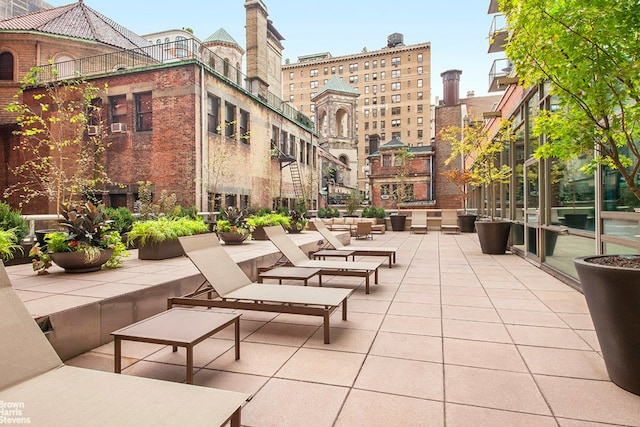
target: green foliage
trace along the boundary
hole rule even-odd
[[[4,193],[6,197],[16,194],[21,198],[20,206],[40,197],[45,197],[50,201],[55,201],[58,211],[62,206],[79,199],[82,194],[94,193],[106,184],[114,184],[108,176],[101,160],[110,143],[101,137],[103,131],[94,136],[87,136],[86,132],[89,124],[95,125],[95,120],[100,117],[100,106],[92,101],[102,96],[106,89],[100,89],[82,79],[57,79],[46,84],[41,83],[42,68],[34,67],[25,76],[21,82],[21,88],[14,97],[14,101],[4,109],[15,115],[18,128],[14,133],[20,137],[20,141],[16,148],[25,160],[11,170],[19,179],[18,183],[7,188]],[[32,92],[26,90],[34,87],[41,89]]]
[[[289,211],[288,220],[289,218],[289,224],[284,227],[295,229],[299,231],[304,230],[308,223],[308,221],[305,217],[304,213],[298,210],[293,209]]]
[[[66,231],[66,240],[70,242],[73,241],[95,247],[106,247],[105,236],[112,232],[110,227],[111,221],[102,208],[97,207],[91,203],[88,202],[82,205],[69,207],[62,211],[62,219],[58,221],[59,225]]]
[[[382,207],[370,206],[366,206],[368,207],[364,207],[362,213],[362,217],[367,218],[386,218],[387,214],[385,209]]]
[[[640,75],[638,68],[640,57],[637,40],[640,16],[637,0],[514,0],[500,0],[500,7],[506,16],[511,36],[506,49],[507,55],[515,65],[518,76],[527,87],[549,82],[558,104],[551,111],[543,112],[535,122],[534,135],[546,135],[547,144],[540,145],[535,154],[539,158],[555,157],[565,160],[584,154],[594,155],[590,165],[583,167],[583,172],[594,172],[600,164],[617,169],[636,198],[640,199],[637,179],[640,167]]]
[[[215,232],[229,232],[243,234],[249,234],[254,228],[247,221],[247,214],[246,210],[238,208],[234,206],[227,206],[220,214],[220,219],[216,220]]]
[[[136,218],[133,214],[128,208],[124,207],[120,207],[116,208],[105,208],[104,210],[106,215],[110,218],[111,222],[111,229],[118,231],[121,235],[125,235],[130,231],[132,226],[135,221],[136,223]]]
[[[19,241],[16,234],[16,229],[11,228],[9,229],[0,229],[0,256],[3,260],[7,260],[12,259],[16,250],[22,250],[21,246],[18,243]]]
[[[345,206],[347,215],[353,215],[357,210],[360,206],[362,199],[359,193],[356,189],[352,189],[349,195],[345,201]]]
[[[28,235],[28,226],[26,221],[20,211],[12,210],[8,204],[4,203],[0,203],[0,230],[13,230],[18,242],[23,241],[21,240]]]
[[[138,199],[134,203],[134,211],[138,214],[141,221],[155,219],[162,217],[168,217],[172,218],[182,216],[183,208],[176,204],[177,200],[177,196],[173,193],[169,194],[166,190],[162,190],[157,202],[153,202],[153,190],[151,181],[138,181]]]
[[[137,239],[141,245],[148,243],[152,244],[162,242],[166,240],[174,240],[179,237],[191,235],[208,231],[208,226],[201,218],[193,219],[187,217],[173,218],[162,217],[154,220],[138,221],[134,223],[131,230],[127,235],[127,244],[130,245]]]
[[[279,225],[286,227],[290,226],[290,218],[287,214],[279,213],[271,213],[264,215],[252,215],[246,218],[246,223],[253,227],[259,227]]]
[[[340,213],[338,209],[336,208],[329,207],[327,208],[319,208],[318,210],[318,214],[317,214],[319,218],[325,218],[340,217]]]

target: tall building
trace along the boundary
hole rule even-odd
[[[405,46],[402,34],[395,33],[388,36],[387,45],[381,49],[332,58],[329,52],[299,57],[297,63],[282,65],[283,99],[313,119],[316,111],[314,96],[334,77],[340,78],[360,93],[355,114],[356,143],[358,156],[357,179],[358,187],[369,195],[366,159],[369,154],[373,154],[379,146],[394,138],[400,139],[410,146],[430,146],[431,134],[430,84],[431,74],[431,46],[429,42]]]
[[[0,20],[13,17],[53,7],[49,4],[40,0],[0,0]]]

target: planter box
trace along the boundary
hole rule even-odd
[[[139,245],[138,250],[138,258],[145,260],[158,260],[172,258],[182,256],[184,255],[184,251],[177,238],[172,240],[168,240],[158,243],[146,243],[143,245]]]

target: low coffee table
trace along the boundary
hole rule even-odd
[[[258,279],[258,283],[262,283],[264,279],[278,279],[280,285],[282,284],[282,280],[304,280],[304,286],[306,286],[309,279],[314,276],[318,275],[319,282],[319,286],[322,286],[321,268],[314,268],[281,266],[265,271],[259,273]]]
[[[345,250],[339,249],[341,250],[329,249],[323,249],[313,253],[313,259],[319,259],[324,260],[328,257],[336,257],[343,258],[346,262],[351,255],[355,261],[355,251],[351,250]]]
[[[177,352],[177,347],[186,347],[186,362],[187,376],[185,381],[189,384],[193,384],[193,347],[198,343],[220,331],[230,325],[235,323],[235,360],[240,359],[240,341],[239,322],[240,314],[223,313],[193,309],[179,308],[173,308],[110,333],[115,338],[114,373],[121,373],[121,341],[125,340],[161,344],[173,346],[173,351]]]

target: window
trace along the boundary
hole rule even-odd
[[[349,69],[350,73],[353,73],[358,71],[358,64],[356,63],[354,63],[349,65]]]
[[[365,109],[364,112],[365,118],[369,118],[370,111],[369,109]]]
[[[0,80],[7,81],[14,81],[14,59],[13,55],[9,52],[2,52],[0,55]]]
[[[417,54],[417,61],[418,63],[422,63],[423,61],[423,55],[424,54],[421,53]]]
[[[369,98],[365,98],[364,101],[364,105],[369,105]]]
[[[377,60],[374,60],[373,63],[373,68],[376,69],[378,64]]]
[[[369,80],[370,75],[368,73],[366,74],[365,74],[364,78],[365,82],[368,82]]]
[[[241,140],[241,142],[248,144],[250,143],[250,113],[241,109],[240,112],[240,118],[239,129]]]
[[[180,58],[182,57],[186,57],[188,53],[188,51],[187,46],[188,48],[187,40],[185,37],[181,36],[176,36],[176,57]]]
[[[399,66],[401,63],[401,58],[399,57],[393,57],[391,61],[392,66]]]
[[[311,89],[318,88],[318,82],[317,80],[315,81],[311,81],[310,83],[310,87]]]
[[[341,64],[338,69],[338,72],[341,76],[343,73],[343,67]]]
[[[395,82],[391,84],[391,89],[392,91],[396,91],[401,90],[401,83],[399,82]]]
[[[295,89],[294,83],[290,83],[289,86],[289,91],[294,91]]]
[[[294,72],[290,72],[289,74],[289,78],[290,80],[294,79]]]
[[[365,61],[364,64],[364,69],[367,70],[369,69],[369,61]]]
[[[126,124],[127,114],[126,95],[119,95],[117,96],[110,97],[111,117],[111,123],[119,123]]]
[[[419,87],[423,87],[423,81],[422,79],[418,79],[417,82],[417,86]]]
[[[418,130],[417,133],[419,139],[422,139],[423,137],[423,130]]]
[[[318,69],[311,69],[310,72],[310,77],[317,77],[318,75]]]
[[[295,158],[296,149],[296,145],[295,140],[296,142],[296,138],[294,135],[290,135],[289,144],[289,153],[288,153],[291,157]]]
[[[225,127],[224,136],[231,138],[235,135],[236,117],[236,109],[235,105],[229,103],[225,103]]]
[[[399,119],[395,119],[391,120],[391,126],[394,127],[400,127],[401,125],[401,120]]]
[[[380,64],[381,68],[384,68],[386,65],[386,61],[385,59],[381,59]]]
[[[380,85],[381,91],[381,92],[385,92],[386,90],[386,84],[382,84]]]
[[[367,131],[365,130],[369,130],[369,122],[367,122],[369,121],[365,122],[364,130]]]
[[[331,68],[331,73],[333,76],[336,72],[336,68],[337,67],[333,66]]]
[[[221,130],[219,127],[220,123],[220,110],[221,100],[217,97],[209,94],[207,98],[207,108],[208,122],[207,124],[208,132],[213,133],[219,134]]]
[[[378,115],[378,111],[377,109],[373,109],[372,112],[374,118],[376,118]],[[376,104],[375,98],[374,97],[373,103]]]
[[[423,124],[423,117],[418,117],[417,120],[417,124],[420,126],[424,125]]]
[[[295,97],[294,95],[290,95],[289,97],[289,101],[290,103],[294,103],[295,101]]]
[[[374,105],[377,104],[377,97],[373,97],[372,100],[372,102]]]
[[[391,98],[391,103],[400,103],[401,101],[401,95],[397,94],[399,95],[392,95]]]
[[[152,92],[145,92],[145,93],[134,94],[135,99],[136,113],[136,131],[152,131]]]
[[[418,113],[422,113],[423,111],[423,104],[418,104],[417,107],[417,111]]]
[[[392,70],[391,74],[391,78],[400,78],[401,74],[401,70],[397,69],[396,70]]]
[[[357,83],[358,81],[358,76],[356,75],[351,75],[353,76],[349,76],[349,82],[352,83]]]
[[[372,76],[373,80],[377,80],[377,73],[373,73]]]
[[[423,68],[424,67],[421,66],[417,67],[417,74],[419,74],[419,75],[423,74]]]
[[[324,67],[323,72],[324,75],[328,75],[328,67]]]
[[[423,92],[418,92],[417,94],[417,98],[418,100],[422,100],[423,98]]]
[[[365,94],[368,94],[369,92],[369,86],[365,86]]]
[[[386,96],[381,96],[381,102],[383,105],[386,101]]]
[[[382,79],[383,81],[386,77],[386,72],[382,71],[380,74],[381,81]]]
[[[373,94],[377,94],[377,85],[373,85],[372,90],[373,88]]]
[[[391,155],[387,154],[383,154],[382,159],[382,166],[385,167],[390,167],[391,165]]]
[[[375,120],[373,123],[373,128],[374,130],[377,129],[377,123]]]
[[[392,107],[391,110],[391,115],[400,115],[401,113],[401,108],[399,107]]]

